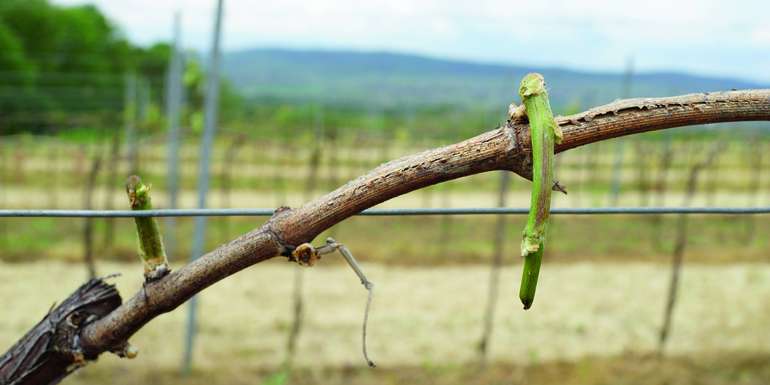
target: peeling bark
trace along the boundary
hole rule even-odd
[[[0,383],[11,385],[56,384],[64,377],[86,364],[88,360],[95,360],[99,353],[85,351],[82,346],[79,334],[85,326],[111,312],[121,304],[121,298],[114,286],[106,283],[100,279],[92,279],[79,288],[59,305],[51,309],[48,314],[0,358]]]

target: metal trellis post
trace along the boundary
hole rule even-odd
[[[206,208],[206,197],[209,186],[209,167],[210,157],[217,121],[217,113],[219,94],[219,78],[221,26],[224,0],[218,0],[217,4],[212,46],[211,50],[204,109],[205,119],[204,131],[201,145],[198,186],[198,208]],[[190,299],[185,336],[185,346],[182,367],[182,372],[187,375],[191,370],[195,331],[197,323],[196,315],[197,301],[197,295]],[[195,231],[192,248],[191,260],[197,259],[203,254],[206,226],[206,217],[197,217],[195,223]]]
[[[178,164],[180,140],[179,135],[181,101],[182,97],[182,83],[183,61],[180,47],[181,41],[181,17],[178,11],[174,18],[174,38],[166,86],[166,104],[168,124],[168,173],[167,177],[169,200],[169,208],[173,209],[177,208],[179,177]],[[167,226],[166,237],[166,249],[169,256],[173,256],[175,252],[176,242],[175,236],[176,218],[169,217],[166,222]]]

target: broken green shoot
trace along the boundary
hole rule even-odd
[[[532,159],[532,188],[530,209],[521,245],[521,254],[524,259],[522,279],[519,295],[525,310],[531,308],[534,298],[544,249],[546,233],[550,211],[551,193],[554,182],[553,172],[554,156],[554,144],[561,142],[562,134],[553,117],[543,76],[537,73],[530,73],[522,79],[519,91],[529,121],[531,141]]]
[[[170,271],[165,250],[157,221],[154,217],[134,217],[139,245],[139,255],[143,262],[144,266],[144,275],[146,281],[154,281],[163,277]],[[141,178],[135,175],[131,175],[127,180],[126,185],[126,190],[129,200],[130,206],[132,210],[148,210],[152,209],[150,193],[151,186],[142,183]]]

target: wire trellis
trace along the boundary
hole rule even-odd
[[[0,217],[7,218],[43,218],[47,217],[60,218],[120,218],[143,217],[203,217],[246,216],[250,217],[271,216],[275,210],[270,208],[232,208],[228,209],[159,209],[138,211],[126,210],[80,210],[10,209],[0,210]],[[551,214],[562,215],[642,215],[687,214],[733,215],[764,214],[770,214],[770,206],[758,207],[606,207],[584,208],[557,208],[551,209]],[[527,215],[530,208],[488,208],[468,207],[466,208],[399,208],[369,209],[356,214],[362,216],[420,216],[443,215]]]

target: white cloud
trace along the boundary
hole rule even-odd
[[[758,45],[770,46],[770,25],[763,25],[755,27],[751,33],[752,42]]]
[[[770,42],[770,33],[765,18],[756,16],[768,14],[770,7],[766,1],[679,0],[614,1],[610,0],[554,1],[464,0],[289,0],[275,1],[253,0],[227,0],[225,6],[224,48],[235,49],[266,45],[277,46],[402,50],[448,57],[542,65],[573,66],[585,69],[621,69],[628,55],[634,55],[638,68],[645,70],[678,70],[755,79],[770,82],[770,73],[766,72]],[[122,26],[133,40],[144,43],[170,38],[172,14],[178,9],[183,10],[185,45],[202,51],[209,47],[214,0],[93,0],[97,5]],[[83,0],[54,0],[66,4],[88,2]]]

